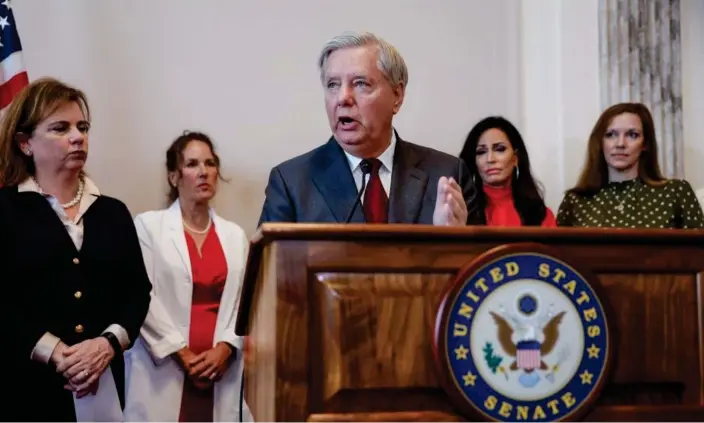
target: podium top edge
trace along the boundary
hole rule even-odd
[[[265,244],[279,240],[328,241],[333,240],[360,241],[364,240],[387,241],[501,241],[564,242],[572,240],[578,242],[618,243],[637,244],[642,243],[675,244],[699,244],[704,246],[704,229],[643,229],[609,228],[573,228],[563,227],[553,228],[531,227],[501,227],[479,226],[447,227],[419,224],[327,224],[305,223],[264,223],[258,228],[251,241],[256,244]]]

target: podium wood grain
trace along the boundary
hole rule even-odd
[[[480,254],[495,246],[520,242],[539,242],[586,267],[598,276],[602,303],[607,310],[615,354],[609,381],[587,420],[702,420],[704,400],[702,278],[704,267],[704,231],[493,228],[477,227],[455,229],[405,225],[309,225],[279,224],[263,226],[253,240],[236,331],[251,335],[251,352],[245,372],[246,384],[245,397],[257,421],[458,421],[467,419],[455,410],[439,383],[432,351],[432,331],[442,294],[459,269]]]

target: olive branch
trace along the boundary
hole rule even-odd
[[[484,357],[485,360],[492,373],[496,374],[497,370],[503,359],[501,356],[494,354],[494,350],[493,345],[489,342],[487,342],[483,349]]]

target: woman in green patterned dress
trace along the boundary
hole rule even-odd
[[[638,103],[619,103],[605,110],[596,122],[589,139],[586,162],[576,186],[567,192],[558,210],[557,226],[586,227],[649,228],[678,228],[691,229],[704,227],[704,218],[701,207],[691,186],[686,180],[667,179],[662,175],[658,161],[657,146],[652,115],[645,105]]]

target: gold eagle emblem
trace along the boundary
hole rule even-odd
[[[541,359],[551,352],[554,348],[559,337],[559,326],[566,312],[562,311],[553,317],[543,326],[542,331],[544,336],[544,340],[540,345],[540,353],[541,357],[540,370],[548,370],[549,366]],[[489,311],[498,328],[497,338],[502,348],[507,355],[515,358],[517,353],[517,348],[512,339],[513,334],[516,330],[501,316],[495,312]],[[510,367],[513,372],[518,369],[517,361],[514,359]]]

